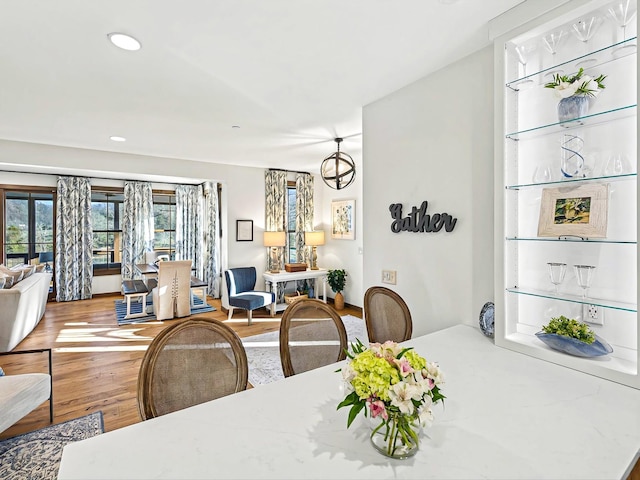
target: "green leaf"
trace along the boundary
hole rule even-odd
[[[354,391],[347,395],[343,401],[337,406],[337,410],[343,407],[355,404],[356,403],[361,401],[358,396],[356,392]]]
[[[349,413],[348,419],[347,428],[349,428],[351,424],[355,419],[359,412],[363,409],[365,405],[364,401],[359,402],[361,403],[355,404],[353,405]]]

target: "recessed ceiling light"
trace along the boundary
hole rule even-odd
[[[141,44],[138,40],[131,36],[126,34],[114,32],[107,35],[110,41],[116,46],[123,49],[131,51],[135,51],[141,49]]]
[[[117,136],[110,136],[109,139],[115,142],[125,142],[126,140],[126,138],[125,137]]]

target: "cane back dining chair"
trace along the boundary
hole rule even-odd
[[[193,318],[171,325],[160,332],[151,342],[143,358],[138,377],[137,392],[138,408],[142,421],[247,389],[248,375],[248,364],[245,350],[239,337],[230,327],[217,320],[198,318]]]
[[[282,315],[279,334],[281,363],[285,377],[287,377],[342,360],[346,358],[347,338],[346,330],[341,318],[330,305],[316,299],[302,299],[295,302],[286,309]]]
[[[403,342],[411,338],[412,332],[412,318],[408,307],[402,298],[394,291],[382,286],[372,286],[365,292],[364,301],[364,308],[365,322],[370,343],[383,343],[387,341]]]

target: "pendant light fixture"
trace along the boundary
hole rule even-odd
[[[356,170],[355,169],[355,163],[351,156],[345,153],[340,151],[340,143],[344,140],[341,138],[334,138],[337,145],[337,151],[324,159],[321,165],[321,176],[326,185],[334,189],[339,190],[343,189],[352,184],[355,179]]]

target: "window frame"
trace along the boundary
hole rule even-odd
[[[102,267],[93,262],[93,251],[92,254],[92,262],[93,276],[100,276],[121,274],[121,262],[108,262],[105,267]],[[97,230],[92,226],[92,236],[98,233],[106,233],[108,239],[109,234],[114,234],[114,244],[115,242],[115,235],[117,234],[122,238],[122,230],[119,217],[119,209],[114,207],[114,227],[116,224],[121,228],[110,230],[109,228]],[[91,188],[91,203],[93,208],[94,199],[93,198],[94,193],[98,194],[115,195],[124,195],[124,189],[115,187],[101,187],[97,186]],[[121,203],[124,205],[124,196]],[[103,203],[105,202],[100,202],[96,201],[96,203]],[[107,198],[107,203],[109,203],[108,196]],[[114,252],[114,259],[115,257],[115,249]],[[95,248],[93,250],[95,253]]]

